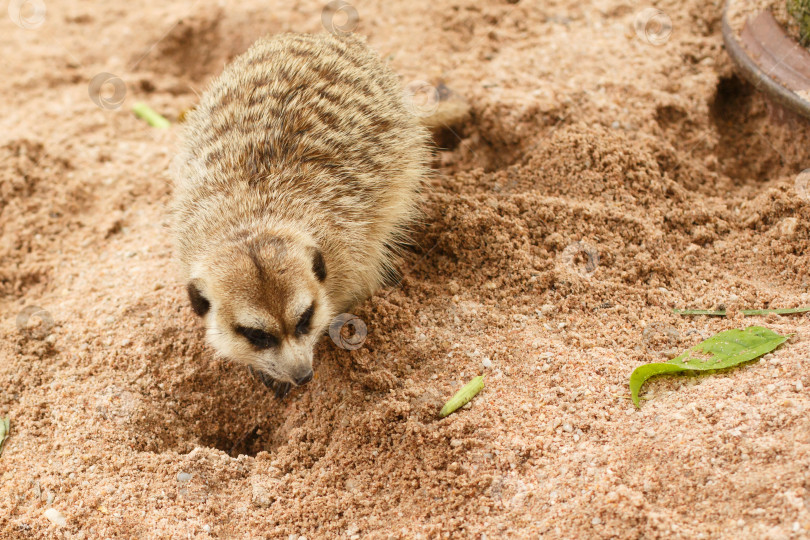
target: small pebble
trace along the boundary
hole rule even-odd
[[[594,525],[598,525],[601,524],[601,519],[598,517],[594,517],[591,522],[593,526]]]
[[[211,526],[207,524],[203,526],[203,528],[204,532],[209,533],[211,530]]]
[[[183,472],[179,472],[177,475],[177,481],[181,483],[185,483],[189,482],[192,477],[193,476],[189,473]]]
[[[803,384],[801,380],[797,380],[795,384],[795,389],[797,392],[801,392],[803,389],[804,388]]]
[[[489,357],[485,357],[482,361],[482,366],[487,369],[491,368],[492,366],[492,362]]]
[[[49,508],[44,512],[44,516],[51,522],[59,527],[63,527],[67,524],[67,520],[65,516],[55,508]]]

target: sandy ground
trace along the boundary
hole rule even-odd
[[[425,222],[403,267],[405,280],[356,309],[370,330],[363,348],[348,352],[325,338],[317,349],[316,380],[279,403],[241,367],[212,357],[174,270],[165,209],[172,188],[167,173],[179,131],[153,129],[130,113],[131,104],[142,99],[174,121],[225,63],[263,33],[323,30],[321,2],[125,2],[45,0],[43,13],[29,3],[15,22],[16,1],[0,10],[1,72],[0,179],[0,414],[9,414],[13,431],[0,461],[0,536],[4,538],[741,538],[810,538],[810,319],[800,316],[685,318],[671,314],[672,307],[793,307],[810,304],[810,187],[809,125],[774,107],[734,75],[720,38],[721,4],[699,0],[660,0],[655,7],[628,0],[479,2],[468,0],[369,1],[355,4],[361,32],[406,82],[441,76],[473,106],[470,121],[443,136]],[[648,383],[640,411],[628,400],[627,376],[639,364],[669,357],[720,330],[752,324],[795,335],[783,347],[758,362],[714,376],[661,378]],[[440,421],[436,411],[467,379],[486,373],[486,387],[469,408]],[[91,80],[104,72],[105,90],[90,97]],[[27,305],[45,310],[25,323]],[[109,92],[120,79],[124,97]]]

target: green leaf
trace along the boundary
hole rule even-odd
[[[674,309],[672,313],[683,315],[698,315],[715,316],[719,316],[723,317],[727,314],[725,310],[714,310],[692,309],[688,309],[684,310],[678,309]]]
[[[774,314],[782,315],[803,313],[810,312],[810,307],[799,307],[797,308],[767,309],[740,310],[746,316]]]
[[[146,104],[142,102],[137,102],[132,107],[133,112],[139,117],[146,121],[151,126],[162,129],[168,129],[171,125],[169,121]]]
[[[8,437],[10,433],[10,422],[9,418],[0,418],[0,456],[2,456],[3,449],[5,441]]]
[[[745,316],[752,316],[773,314],[784,315],[810,312],[810,307],[800,307],[796,308],[764,309],[741,310],[741,313]],[[682,310],[680,309],[675,309],[672,311],[676,314],[685,315],[697,315],[716,316],[723,317],[727,315],[726,310],[713,310],[691,309]]]
[[[643,384],[651,377],[663,374],[696,371],[706,371],[724,369],[755,359],[775,349],[787,340],[790,336],[782,336],[768,329],[752,325],[744,330],[734,329],[728,330],[715,335],[694,346],[675,358],[665,363],[653,363],[640,366],[632,372],[629,383],[633,402],[639,408],[638,393]]]
[[[447,416],[468,403],[468,402],[484,388],[483,376],[477,376],[458,391],[444,406],[440,412],[440,416],[443,418]]]

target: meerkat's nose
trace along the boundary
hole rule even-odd
[[[295,379],[296,385],[300,386],[307,383],[308,382],[313,378],[313,372],[314,371],[310,370],[303,376]]]

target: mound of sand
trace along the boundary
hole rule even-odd
[[[175,122],[213,75],[262,33],[323,31],[321,2],[87,4],[76,0],[49,0],[42,21],[37,10],[0,20],[0,44],[4,53],[0,146],[0,413],[11,417],[12,435],[0,460],[0,535],[5,538],[217,538],[438,537],[798,538],[810,535],[810,378],[808,370],[810,319],[800,316],[712,319],[673,316],[672,307],[793,307],[809,304],[810,190],[808,124],[774,107],[734,75],[720,38],[720,6],[696,0],[657,3],[661,13],[616,0],[535,2],[377,1],[356,5],[360,31],[407,82],[440,76],[470,101],[474,113],[464,125],[443,135],[425,221],[405,262],[403,283],[379,294],[356,310],[370,331],[362,349],[340,350],[326,337],[317,349],[316,379],[280,403],[241,367],[213,358],[174,272],[164,210],[171,191],[167,172],[178,132],[154,130],[128,112],[133,101],[144,100]],[[628,375],[639,364],[668,357],[720,330],[751,324],[795,335],[785,346],[756,363],[718,375],[653,380],[639,411],[628,400]],[[467,409],[439,421],[437,411],[459,386],[482,372],[487,386]],[[91,79],[125,85],[125,96],[87,94]],[[20,324],[16,320],[27,305],[45,310]]]

